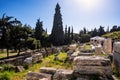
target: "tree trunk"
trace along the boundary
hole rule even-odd
[[[9,58],[9,49],[7,47],[7,58]]]
[[[17,55],[20,55],[20,47],[18,53]]]

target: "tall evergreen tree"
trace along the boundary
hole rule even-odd
[[[107,33],[109,33],[110,32],[109,27],[108,25],[106,32]]]
[[[67,38],[67,26],[66,24],[65,31],[65,38]]]
[[[114,25],[110,31],[111,32],[117,31],[118,28],[117,25]]]
[[[80,30],[79,35],[80,38],[84,33],[84,31],[82,30]]]
[[[71,34],[71,38],[73,41],[73,26],[72,29]]]
[[[87,32],[87,31],[85,27],[83,29],[85,35]]]
[[[47,27],[45,32],[46,32],[47,35]]]
[[[36,24],[35,31],[35,35],[36,39],[41,40],[42,38],[42,34],[44,31],[43,27],[41,26],[43,26],[42,21],[39,20],[41,19],[38,19]]]
[[[35,32],[35,38],[38,40],[40,40],[42,48],[44,45],[44,40],[45,42],[44,37],[45,30],[43,28],[42,20],[41,22],[39,18],[36,23]]]
[[[99,36],[103,35],[104,34],[105,34],[104,26],[103,28],[101,25],[98,31]]]
[[[98,31],[95,27],[91,34],[92,37],[98,36]]]
[[[68,42],[68,35],[67,26],[66,24],[65,30],[64,34],[65,32],[65,37],[64,40],[65,38],[64,44],[67,44]]]
[[[70,27],[68,27],[68,43],[72,42],[71,41],[71,36]]]
[[[54,18],[52,31],[51,36],[51,40],[53,44],[53,45],[58,46],[63,45],[64,41],[64,34],[63,29],[62,16],[60,11],[60,7],[58,3],[57,4],[55,10]]]

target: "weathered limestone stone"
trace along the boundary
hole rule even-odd
[[[110,38],[106,39],[105,40],[103,46],[104,51],[109,54],[112,53],[112,39]]]
[[[75,44],[73,44],[69,46],[69,50],[75,51],[75,50],[77,47],[77,45]]]
[[[34,63],[42,61],[43,57],[42,54],[38,54],[40,53],[32,55],[32,62]]]
[[[40,70],[41,73],[53,74],[51,75],[55,74],[57,69],[55,68],[45,67],[41,67]]]
[[[17,56],[19,57],[10,58],[3,61],[8,64],[12,64],[16,66],[22,64],[23,64],[24,58],[26,57],[22,56]]]
[[[78,56],[92,56],[94,54],[92,53],[79,53]]]
[[[56,47],[52,47],[52,53],[55,53],[53,54],[58,53],[58,51]]]
[[[24,64],[28,65],[32,65],[32,57],[29,57],[24,60]]]
[[[120,74],[120,53],[118,53],[114,52],[113,55],[113,60],[116,68],[119,72],[119,76]]]
[[[26,80],[51,80],[51,75],[50,74],[40,73],[28,72],[27,75]]]
[[[115,42],[113,46],[113,51],[117,53],[120,53],[120,42]]]
[[[63,46],[62,49],[62,51],[67,52],[69,50],[68,46]]]
[[[101,54],[102,52],[102,47],[100,46],[96,46],[95,49],[95,53],[97,54]]]
[[[24,70],[23,66],[17,66],[17,68],[19,72],[23,72],[25,69]]]
[[[74,51],[71,50],[67,51],[67,56],[71,56],[73,52]]]
[[[80,51],[78,51],[74,52],[71,56],[72,57],[77,57],[79,55]]]
[[[47,53],[45,49],[43,48],[38,52],[42,53],[43,57],[47,56]]]
[[[46,48],[46,51],[48,55],[53,54],[52,52],[52,48]]]
[[[58,71],[54,74],[53,79],[54,80],[72,80],[73,76],[73,70],[68,70],[58,69],[60,70],[56,70]]]
[[[113,48],[114,49],[113,56],[113,60],[116,68],[119,72],[119,76],[120,74],[120,42],[115,42]]]
[[[112,70],[110,64],[110,60],[103,57],[95,56],[80,56],[75,58],[74,59],[73,64],[74,76],[77,77],[86,77],[87,74],[89,80],[89,78],[92,79],[89,77],[98,76],[103,76],[101,77],[106,76],[109,78],[111,78],[112,74]]]

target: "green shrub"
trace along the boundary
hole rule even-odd
[[[2,65],[2,66],[5,72],[6,71],[10,71],[11,69],[11,67],[9,65],[5,64]]]
[[[0,80],[10,80],[10,73],[8,72],[2,72],[4,73],[0,73]]]

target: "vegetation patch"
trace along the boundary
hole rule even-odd
[[[91,50],[92,49],[91,45],[85,45],[84,49],[87,50]]]
[[[117,32],[114,32],[103,35],[103,37],[106,37],[114,39],[119,39],[120,37],[120,31],[115,31]]]
[[[57,68],[68,69],[72,69],[72,64],[68,63],[70,62],[65,62],[66,58],[67,58],[67,54],[65,53],[59,53],[58,57],[60,60],[55,60],[54,57],[55,59],[55,54],[49,56],[43,59],[43,62],[38,63],[34,64],[24,71],[22,72],[16,72],[16,71],[11,69],[11,67],[5,64],[4,65],[0,65],[2,66],[4,70],[0,72],[0,80],[5,80],[3,79],[8,80],[25,80],[26,74],[29,72],[27,71],[39,72],[40,67],[52,67]],[[60,61],[61,59],[63,61]]]

